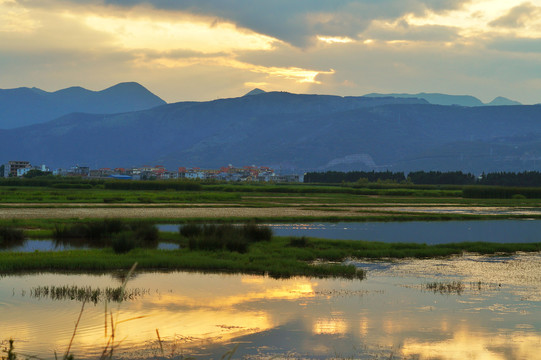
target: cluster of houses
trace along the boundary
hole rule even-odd
[[[48,172],[51,170],[47,166],[43,165],[37,166],[32,166],[29,161],[9,161],[9,162],[0,166],[0,177],[21,177],[25,175],[32,170],[38,170],[44,172]]]
[[[52,171],[44,165],[38,166],[33,166],[27,161],[11,161],[1,166],[0,176],[9,177],[21,177],[33,170],[39,170],[61,176],[77,176],[89,178],[107,178],[133,180],[157,180],[180,179],[205,180],[236,181],[275,182],[304,182],[304,176],[297,174],[288,175],[276,174],[274,170],[268,167],[262,166],[251,166],[235,167],[231,165],[217,169],[210,169],[190,168],[180,167],[175,171],[168,170],[162,165],[151,166],[145,165],[138,168],[111,168],[91,169],[85,166],[75,166],[68,169],[57,169]]]

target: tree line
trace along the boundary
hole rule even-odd
[[[460,171],[440,172],[442,171],[417,171],[408,173],[385,171],[381,172],[369,171],[352,171],[348,172],[330,171],[325,172],[309,172],[304,175],[304,183],[361,183],[365,182],[374,183],[381,182],[388,183],[424,185],[479,185],[523,187],[534,187],[541,186],[541,172],[537,171],[513,172],[495,172],[486,174],[484,173],[478,176]]]

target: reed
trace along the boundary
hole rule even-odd
[[[453,281],[449,282],[433,282],[425,284],[425,288],[434,292],[435,293],[448,294],[452,294],[454,293],[459,295],[463,292],[465,288],[464,284],[460,281]]]
[[[8,226],[0,226],[0,247],[5,248],[13,246],[21,245],[24,240],[24,236],[23,231],[17,228],[12,227]]]
[[[270,241],[272,237],[272,231],[269,227],[259,226],[254,223],[246,224],[242,226],[236,226],[229,224],[214,224],[200,225],[191,223],[183,226],[179,229],[180,235],[188,239],[188,248],[192,250],[217,251],[224,250],[233,251],[241,253],[247,252],[250,244],[261,241]]]

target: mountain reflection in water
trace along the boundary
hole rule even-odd
[[[142,296],[120,304],[118,321],[133,319],[119,324],[116,337],[123,340],[116,354],[121,358],[155,358],[161,354],[156,334],[158,328],[165,354],[181,359],[181,355],[199,358],[219,358],[238,344],[234,358],[329,358],[458,359],[541,359],[541,308],[540,253],[483,261],[490,258],[469,255],[445,260],[403,260],[371,269],[366,280],[315,279],[299,278],[280,280],[259,276],[191,273],[185,272],[157,273],[140,273],[128,282],[128,289],[141,289]],[[17,349],[24,353],[50,359],[66,349],[81,306],[80,302],[33,298],[26,294],[35,286],[61,286],[118,287],[118,281],[110,275],[80,275],[40,274],[2,277],[0,284],[0,324],[3,336],[15,338]],[[105,304],[101,301],[85,307],[73,347],[76,358],[95,357],[105,344],[104,327]],[[443,282],[460,281],[467,285],[461,293],[442,293],[427,291],[425,284],[433,281]],[[117,312],[117,304],[109,304],[108,311]]]

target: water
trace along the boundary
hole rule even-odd
[[[87,244],[82,244],[63,242],[58,242],[53,240],[47,239],[34,240],[32,239],[26,239],[19,245],[0,249],[0,252],[4,251],[17,252],[23,252],[46,251],[56,251],[77,250],[81,250],[90,248]]]
[[[50,251],[57,251],[80,250],[89,249],[93,247],[88,244],[91,242],[85,241],[62,241],[62,242],[49,239],[42,239],[38,240],[26,239],[19,245],[18,245],[0,249],[0,253],[4,251],[15,252],[30,252],[41,251],[45,252]],[[157,248],[163,250],[174,250],[179,248],[179,244],[162,242],[158,244]]]
[[[328,223],[322,222],[308,223],[296,223],[264,224],[272,228],[274,234],[278,236],[303,236],[332,239],[378,241],[385,242],[410,242],[415,243],[438,244],[461,242],[475,242],[480,241],[502,243],[524,243],[541,242],[541,220],[486,220],[482,221],[437,221],[389,222],[344,222]],[[43,251],[57,251],[87,249],[91,247],[88,241],[70,241],[60,242],[52,240],[37,240],[27,239],[21,244],[11,247],[0,249],[0,251],[26,252]],[[163,224],[157,226],[160,231],[178,232],[179,225]],[[160,243],[157,249],[168,250],[178,249],[178,245],[171,243]]]
[[[486,220],[482,221],[435,221],[389,222],[346,222],[328,223],[322,222],[308,223],[297,223],[265,224],[273,229],[274,234],[280,236],[304,236],[329,239],[360,240],[388,242],[410,242],[415,243],[438,244],[461,242],[475,242],[479,241],[505,243],[522,243],[541,242],[541,220]],[[178,231],[179,225],[158,225],[159,231]]]
[[[234,358],[262,359],[274,357],[283,358],[427,359],[431,358],[452,359],[541,359],[541,291],[541,254],[531,254],[497,259],[477,256],[461,257],[448,260],[406,260],[374,266],[370,263],[358,263],[362,267],[371,268],[366,280],[353,280],[296,278],[277,280],[262,276],[211,274],[181,272],[159,273],[140,273],[128,282],[128,289],[141,289],[141,295],[120,304],[99,302],[85,304],[73,346],[75,358],[96,358],[111,333],[109,312],[119,321],[114,337],[122,343],[115,353],[119,358],[155,358],[161,354],[156,332],[158,328],[165,355],[180,359],[180,355],[200,358],[218,358],[238,345]],[[0,324],[3,340],[14,338],[16,348],[23,353],[51,359],[65,351],[83,304],[75,300],[54,300],[46,297],[36,298],[31,294],[36,286],[61,286],[118,287],[123,279],[118,275],[86,275],[40,274],[1,277],[0,282]],[[425,285],[432,281],[460,281],[465,285],[462,292],[443,293],[428,291]]]

